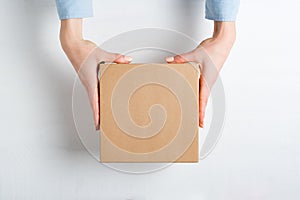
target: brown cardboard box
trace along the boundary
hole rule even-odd
[[[199,71],[198,67],[190,63],[184,64],[100,64],[99,76],[100,90],[100,160],[102,162],[198,162],[198,111]]]

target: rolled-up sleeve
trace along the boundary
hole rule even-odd
[[[205,7],[205,18],[210,20],[219,21],[235,21],[236,19],[239,7],[239,0],[206,0]]]
[[[79,18],[83,18],[92,17],[93,15],[93,4],[92,0],[56,0],[56,4],[59,18],[62,20],[62,19]]]

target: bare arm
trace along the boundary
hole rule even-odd
[[[212,37],[202,41],[198,47],[190,52],[175,56],[166,58],[166,61],[170,63],[196,62],[200,64],[201,68],[201,74],[199,84],[200,91],[199,98],[199,126],[204,128],[204,123],[205,111],[211,89],[216,78],[228,56],[233,45],[235,41],[236,36],[235,23],[234,21],[226,22],[218,21],[214,21],[214,29]]]
[[[99,128],[99,104],[98,89],[97,66],[99,62],[104,61],[109,62],[124,63],[128,63],[132,60],[131,57],[125,56],[117,53],[113,53],[107,52],[101,49],[94,43],[88,40],[85,40],[82,35],[82,19],[65,19],[61,20],[60,39],[62,48],[78,74],[81,81],[86,88],[87,92],[94,115],[95,128],[98,130]]]

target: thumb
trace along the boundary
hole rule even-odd
[[[114,62],[120,64],[126,64],[131,62],[132,61],[132,57],[119,54],[116,54],[116,56]]]
[[[171,63],[183,63],[190,62],[194,61],[194,56],[192,52],[188,52],[190,53],[186,53],[174,56],[175,57],[170,56],[172,57],[167,57],[166,60],[166,62]]]
[[[199,84],[200,88],[199,97],[199,125],[202,129],[204,126],[204,121],[206,108],[210,92],[208,87],[204,80],[203,76],[200,76]]]
[[[99,113],[99,96],[98,92],[99,92],[98,86],[97,86],[92,89],[87,91],[88,93],[90,104],[92,108],[93,112],[94,124],[96,130],[99,130],[100,126],[99,121],[100,118]]]

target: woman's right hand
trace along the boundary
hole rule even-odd
[[[97,67],[99,62],[103,61],[107,62],[124,63],[129,63],[132,59],[131,57],[122,55],[117,53],[113,53],[107,52],[101,49],[94,43],[90,41],[82,39],[82,19],[69,19],[67,20],[62,20],[61,25],[60,38],[62,47],[77,73],[81,81],[85,87],[89,98],[90,104],[93,110],[94,116],[94,122],[96,130],[100,129],[99,128],[99,105],[98,88],[98,84]]]

